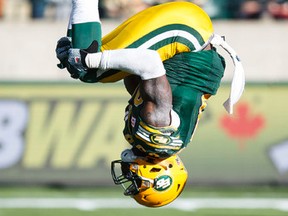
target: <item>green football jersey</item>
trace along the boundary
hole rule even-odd
[[[194,133],[201,114],[206,106],[206,102],[210,95],[215,95],[220,85],[221,80],[224,74],[225,66],[225,61],[223,57],[216,52],[216,48],[211,50],[206,50],[198,52],[188,52],[179,54],[170,59],[165,61],[164,64],[166,70],[166,74],[172,90],[173,98],[173,110],[179,115],[181,123],[178,129],[179,135],[185,146],[187,146],[191,139]]]
[[[154,127],[145,123],[140,116],[140,111],[143,105],[143,101],[138,88],[133,94],[126,109],[125,118],[125,127],[123,131],[126,140],[135,148],[148,155],[156,157],[168,157],[178,152],[188,145],[194,133],[201,114],[206,106],[206,100],[212,95],[216,94],[223,76],[225,67],[225,61],[214,49],[205,51],[181,53],[164,62],[167,77],[171,86],[173,98],[173,109],[178,115],[180,119],[180,124],[178,128],[170,127]]]

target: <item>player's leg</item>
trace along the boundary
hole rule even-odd
[[[213,28],[212,23],[209,17],[201,8],[194,4],[187,2],[169,2],[171,3],[162,4],[149,8],[133,16],[123,23],[113,31],[104,37],[102,41],[103,45],[102,50],[118,49],[125,48],[143,48],[157,50],[163,61],[178,53],[190,51],[197,51],[203,49],[203,47],[207,45],[213,34]],[[165,46],[171,47],[168,49],[161,50]]]
[[[77,48],[85,49],[90,45],[93,40],[97,41],[99,45],[99,50],[101,46],[101,39],[102,35],[100,18],[98,8],[99,0],[72,0],[72,9],[69,22],[67,34],[72,37],[72,47]]]
[[[163,61],[173,57],[176,53],[195,51],[200,50],[208,44],[209,40],[213,33],[213,29],[211,21],[208,15],[200,8],[194,4],[186,2],[172,2],[149,8],[135,15],[126,21],[108,35],[103,38],[102,43],[103,43],[102,50],[107,50],[127,48],[140,48],[156,50]],[[83,42],[84,34],[92,31],[91,27],[99,17],[98,8],[94,15],[89,8],[95,8],[91,4],[99,1],[95,0],[88,0],[83,3],[83,0],[73,0],[73,8],[71,16],[72,30],[72,37],[73,43],[77,47],[84,48],[78,45],[77,41]],[[115,82],[130,75],[120,70],[109,70],[103,72],[96,77],[92,72],[88,74],[89,79],[81,81],[92,82]],[[86,10],[91,12],[91,17],[89,13],[81,14],[81,10]],[[92,39],[87,39],[85,41],[91,43]],[[89,36],[92,38],[93,34]]]
[[[198,51],[204,48],[208,43],[213,34],[213,28],[212,23],[208,15],[200,8],[194,4],[186,2],[171,2],[168,3],[149,8],[133,16],[126,21],[102,39],[102,50],[107,50],[129,48],[142,48],[156,50],[159,54],[163,62],[164,61],[179,53],[194,51]],[[110,70],[101,75],[98,79],[99,82],[114,82],[125,78],[128,74],[122,71]]]

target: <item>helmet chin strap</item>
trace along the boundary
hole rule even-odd
[[[225,101],[223,105],[229,114],[233,114],[233,107],[239,100],[244,90],[245,82],[245,76],[243,67],[241,62],[237,54],[232,47],[228,45],[228,44],[220,35],[214,34],[212,39],[211,42],[212,45],[217,45],[222,47],[225,51],[229,53],[231,58],[232,58],[234,66],[234,73],[231,85],[230,95],[228,99]]]

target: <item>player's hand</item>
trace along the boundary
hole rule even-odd
[[[84,77],[87,72],[88,69],[86,64],[85,61],[85,57],[86,57],[88,53],[84,50],[80,49],[74,49],[72,48],[68,50],[68,54],[67,69],[71,75],[71,77],[76,79]]]
[[[56,55],[60,62],[60,63],[56,65],[61,69],[64,69],[66,67],[68,58],[68,52],[71,47],[72,49],[72,45],[71,38],[69,37],[63,37],[59,39],[56,46]]]
[[[87,65],[86,64],[85,59],[88,53],[96,53],[98,50],[98,42],[94,40],[87,49],[70,49],[68,50],[68,54],[67,69],[71,75],[71,77],[77,79],[79,78],[82,82],[93,83],[97,82],[97,69],[88,69]]]

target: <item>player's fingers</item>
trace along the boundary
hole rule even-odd
[[[56,55],[59,60],[62,61],[68,58],[68,52],[71,47],[69,46],[64,46],[66,47],[61,47],[56,49]]]
[[[70,45],[71,47],[71,38],[67,37],[63,37],[57,41],[57,47],[67,46]]]

